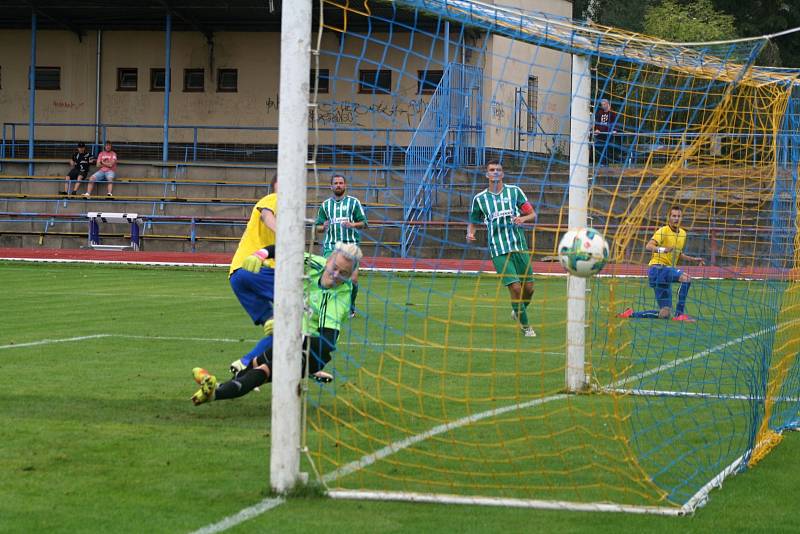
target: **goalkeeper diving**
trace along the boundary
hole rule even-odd
[[[334,376],[322,370],[333,357],[342,323],[349,317],[352,288],[351,275],[357,269],[362,256],[360,248],[356,244],[338,242],[328,259],[305,253],[305,264],[304,292],[306,307],[302,325],[304,350],[302,365],[304,377],[307,367],[308,375],[321,382],[330,382]],[[271,333],[255,347],[261,352],[251,351],[238,361],[237,372],[232,380],[219,385],[216,377],[204,369],[197,367],[193,369],[193,377],[201,386],[190,399],[196,406],[213,400],[222,400],[240,397],[272,379],[272,337]],[[274,258],[274,247],[261,250],[265,260]]]

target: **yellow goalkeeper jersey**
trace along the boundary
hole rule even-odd
[[[669,252],[665,253],[654,252],[648,265],[661,265],[675,267],[685,246],[687,234],[683,228],[679,228],[677,232],[673,231],[668,224],[656,231],[652,238],[659,247],[669,247],[673,249]]]
[[[261,211],[266,208],[277,215],[277,194],[273,193],[263,197],[257,202],[252,211],[245,230],[241,238],[237,249],[230,265],[229,275],[242,266],[244,259],[260,249],[275,244],[275,233],[264,225],[261,219]],[[275,262],[271,257],[264,262],[265,265],[274,268]]]

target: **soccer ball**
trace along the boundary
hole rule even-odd
[[[600,272],[608,261],[609,253],[609,247],[601,233],[591,228],[582,228],[575,230],[569,230],[562,238],[558,246],[558,258],[563,268],[571,274],[579,277],[586,278],[594,275]]]

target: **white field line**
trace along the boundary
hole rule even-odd
[[[190,299],[217,300],[230,300],[231,296],[215,295],[193,294],[189,293],[173,294],[146,294],[138,293],[134,295],[125,295],[125,299],[136,299],[141,300],[152,299],[181,299],[185,300]],[[15,292],[28,296],[47,295],[53,294],[51,291],[43,290],[39,291],[31,288],[26,290],[24,288],[19,291],[15,290]],[[109,291],[89,291],[81,290],[81,296],[108,297]]]
[[[129,339],[150,340],[185,341],[211,342],[230,343],[250,342],[255,343],[259,340],[256,339],[250,340],[239,338],[208,338],[184,336],[164,336],[146,335],[124,334],[109,334],[110,337],[113,337]]]
[[[639,396],[664,397],[694,398],[724,400],[763,401],[766,397],[740,394],[711,393],[684,391],[658,390],[632,389],[616,388],[603,388],[602,391],[626,395]],[[800,397],[776,397],[774,400],[778,402],[800,402]]]
[[[523,403],[515,404],[475,414],[434,427],[427,431],[392,443],[377,451],[364,456],[358,460],[349,463],[323,476],[321,481],[326,484],[359,470],[415,444],[435,436],[487,418],[494,417],[509,412],[545,404],[549,402],[568,398],[568,394],[560,394],[533,400]]]
[[[20,348],[57,343],[79,341],[102,338],[117,338],[146,340],[188,341],[230,343],[240,343],[244,342],[257,343],[259,339],[225,338],[210,338],[183,336],[165,336],[105,333],[100,334],[60,339],[47,339],[31,342],[4,345],[0,345],[0,349]],[[445,347],[438,344],[430,345],[406,343],[388,343],[382,344],[374,343],[368,340],[356,342],[341,342],[341,346],[347,345],[350,349],[362,346],[369,350],[380,351],[382,347],[389,347],[398,348],[402,347],[457,350],[467,352],[487,352],[492,353],[501,352],[519,352],[523,347],[509,349],[499,348],[491,348],[451,346]],[[533,350],[532,354],[563,356],[564,352],[540,351]]]
[[[616,382],[602,389],[615,389],[662,371],[710,354],[734,344],[740,343],[748,339],[762,335],[775,330],[780,326],[797,322],[797,320],[793,320],[748,334],[687,357],[676,360],[653,369]],[[690,513],[707,502],[710,491],[715,488],[721,487],[723,481],[729,476],[737,472],[740,466],[750,451],[749,450],[725,468],[702,487],[685,503],[681,506],[680,511],[681,515]]]
[[[58,339],[44,339],[32,342],[0,345],[0,349],[10,349],[68,342],[73,342],[105,338],[122,338],[127,339],[158,340],[192,341],[211,342],[238,343],[243,341],[242,339],[224,338],[207,338],[191,337],[169,336],[153,336],[143,335],[121,334],[103,333],[105,334],[99,334]],[[258,340],[250,340],[254,343]]]
[[[704,357],[728,347],[765,334],[776,329],[778,326],[773,326],[733,339],[697,353],[671,361],[657,367],[617,381],[600,389],[608,388],[612,389],[620,387],[653,375],[665,370],[673,368],[696,359]]]
[[[229,263],[220,264],[216,263],[196,263],[174,262],[144,261],[97,260],[77,259],[45,258],[6,258],[0,257],[0,260],[24,263],[28,262],[41,263],[74,263],[136,265],[171,266],[185,267],[189,268],[194,267],[210,267],[229,268]]]
[[[215,534],[226,530],[260,515],[267,511],[284,503],[285,499],[279,497],[277,498],[266,498],[259,502],[219,521],[201,528],[190,534]]]
[[[0,345],[0,349],[6,349],[21,348],[44,345],[60,343],[82,341],[92,339],[104,338],[111,337],[111,334],[94,334],[96,335],[81,336],[68,338],[54,339],[43,339],[38,341],[22,343],[15,343],[3,345]]]
[[[549,402],[566,398],[568,394],[560,394],[471,415],[433,428],[423,433],[394,442],[379,450],[347,464],[323,476],[321,481],[326,485],[335,480],[353,473],[376,462],[423,440],[480,420],[508,412],[542,405]],[[607,387],[616,388],[668,369],[673,368],[698,358],[706,356],[729,346],[763,334],[776,328],[772,327],[748,334],[694,354],[662,365],[655,368],[618,381]],[[644,507],[648,513],[664,513],[676,515],[686,513],[685,507],[681,508],[657,507]],[[720,474],[723,479],[728,473],[729,467]],[[528,506],[536,506],[529,503]],[[706,490],[705,486],[701,491]]]
[[[378,461],[424,440],[484,419],[498,416],[508,412],[520,410],[542,405],[550,402],[567,398],[568,394],[558,394],[479,413],[437,426],[425,432],[395,442],[323,476],[321,481],[326,484],[364,468]],[[193,534],[209,534],[221,532],[264,513],[284,502],[282,498],[267,498],[220,521],[197,530]],[[615,388],[707,355],[727,347],[775,329],[771,327],[729,341],[684,358],[679,359],[614,383],[609,388]],[[21,347],[108,337],[119,337],[133,339],[188,340],[222,342],[240,342],[240,339],[220,338],[199,338],[168,336],[155,336],[116,334],[98,334],[90,336],[84,336],[11,345],[0,345],[0,349]],[[645,513],[687,513],[685,504],[683,508],[675,509],[664,507],[625,507],[628,512],[640,510]],[[704,487],[695,497],[721,484],[722,479],[733,471],[733,465],[727,468]],[[554,507],[562,509],[570,504],[545,501],[521,501],[523,506],[540,507]],[[577,506],[582,509],[589,505],[593,510],[604,511],[598,503],[584,503]],[[333,495],[341,497],[346,494],[333,492]],[[348,497],[357,496],[358,492],[351,492]],[[390,344],[400,346],[404,344]]]

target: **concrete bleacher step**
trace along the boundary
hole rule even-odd
[[[162,194],[171,198],[205,198],[209,199],[222,198],[228,198],[249,199],[254,202],[266,195],[270,192],[268,186],[262,185],[249,185],[201,184],[175,183],[162,186]],[[138,194],[143,194],[141,186]]]
[[[152,225],[144,233],[145,247],[154,250],[190,250],[189,218],[215,217],[245,220],[250,216],[254,202],[269,191],[265,185],[275,169],[181,167],[176,179],[175,166],[170,166],[167,180],[161,179],[161,168],[154,164],[126,165],[127,177],[115,181],[115,200],[105,199],[105,184],[99,184],[92,199],[58,196],[63,189],[65,165],[53,163],[51,176],[16,177],[0,174],[0,212],[44,214],[74,214],[79,217],[89,211],[135,212],[146,216],[185,217],[186,221]],[[384,171],[363,167],[343,172],[348,176],[350,192],[362,200],[372,225],[365,233],[365,247],[375,248],[367,254],[387,254],[401,240],[401,229],[396,226],[380,226],[383,222],[404,220],[403,167],[399,166]],[[462,246],[464,227],[472,197],[487,185],[483,170],[477,168],[452,173],[443,184],[428,194],[433,200],[432,219],[459,223],[446,228],[432,226],[421,232],[413,250],[420,255],[442,256],[443,243],[447,250],[444,254],[456,257],[475,252]],[[536,253],[553,249],[558,236],[552,227],[566,222],[565,207],[569,177],[566,169],[538,169],[532,165],[522,171],[507,169],[507,182],[520,185],[537,208],[540,227],[535,234]],[[592,177],[591,212],[596,218],[590,223],[602,227],[606,213],[613,213],[612,222],[617,222],[637,204],[655,179],[655,173],[621,175],[623,169],[605,168]],[[41,218],[32,220],[0,223],[0,236],[5,242],[37,244],[42,241],[52,243],[62,239],[65,246],[85,244],[87,222],[58,219],[50,226]],[[771,192],[744,198],[733,193],[720,192],[715,201],[713,217],[717,226],[739,226],[742,220],[759,221],[758,209]],[[234,250],[242,229],[241,222],[223,223],[198,226],[197,250]],[[319,185],[306,188],[307,203],[306,218],[315,218],[319,203],[330,196],[328,170],[319,174]],[[741,240],[737,245],[738,255],[766,256],[770,248],[769,236],[765,234]],[[708,200],[706,191],[685,190],[681,201]],[[691,176],[692,180],[704,187],[708,185],[701,176]],[[485,251],[477,245],[477,257],[485,258]],[[645,224],[657,224],[652,214]],[[120,233],[124,230],[112,228],[112,232]],[[683,174],[690,176],[691,168]]]
[[[0,179],[0,196],[7,194],[13,194],[15,195],[22,194],[27,188],[26,184],[18,180],[6,180]]]

